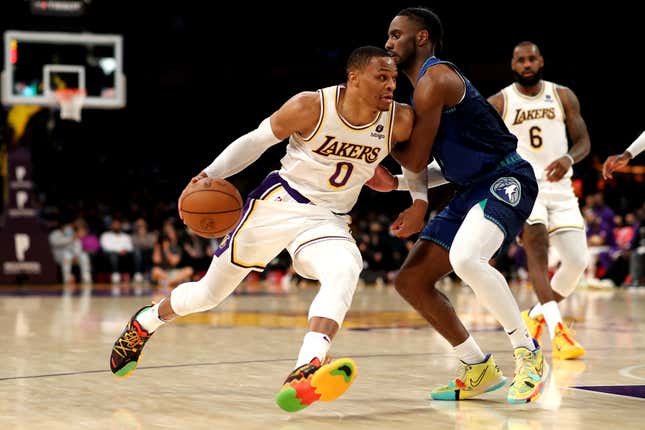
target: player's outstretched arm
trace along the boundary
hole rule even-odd
[[[268,118],[262,121],[256,129],[240,137],[230,144],[203,172],[209,177],[226,178],[241,171],[260,157],[270,147],[282,141],[294,133],[301,133],[314,128],[318,120],[320,112],[320,99],[317,92],[303,92],[294,96]]]
[[[227,178],[241,171],[255,161],[270,147],[282,141],[294,133],[300,133],[304,135],[312,132],[318,122],[321,110],[319,92],[301,92],[290,99],[268,118],[262,121],[256,129],[238,138],[224,149],[211,164],[190,180],[196,182],[203,177]],[[181,217],[181,208],[178,203],[178,207]]]
[[[645,131],[621,154],[616,154],[608,157],[603,165],[603,175],[604,179],[613,179],[613,172],[618,169],[627,165],[631,159],[645,150]]]

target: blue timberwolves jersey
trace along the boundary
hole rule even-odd
[[[452,63],[442,61],[433,56],[427,59],[423,65],[419,76],[419,80],[430,67],[439,64],[447,64],[461,76],[465,83],[465,96],[457,105],[443,111],[438,132],[433,147],[432,156],[437,160],[446,179],[460,186],[465,186],[475,181],[483,175],[495,170],[505,158],[515,152],[517,145],[517,138],[509,132],[502,119],[495,110],[478,91],[461,73]]]

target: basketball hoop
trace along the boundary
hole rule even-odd
[[[58,89],[54,91],[60,108],[60,119],[70,119],[79,122],[81,121],[81,112],[86,95],[86,91],[84,89],[74,88],[67,88],[63,89]]]

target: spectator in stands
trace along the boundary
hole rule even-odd
[[[212,261],[213,251],[210,240],[197,235],[189,228],[187,228],[182,236],[181,244],[185,255],[185,264],[192,267],[197,273],[205,273]]]
[[[190,280],[194,270],[189,266],[181,266],[182,256],[182,248],[178,240],[176,231],[171,218],[164,223],[161,240],[156,243],[153,250],[152,260],[154,265],[151,275],[153,281],[157,282],[163,288],[169,287],[173,288],[179,284]]]
[[[76,233],[71,223],[64,223],[50,232],[49,239],[55,261],[58,263],[61,269],[63,283],[68,284],[72,282],[72,267],[75,262],[80,266],[82,283],[91,283],[91,268],[89,256],[82,248],[81,242]]]
[[[144,218],[140,216],[134,223],[134,228],[132,236],[134,264],[134,282],[143,282],[149,275],[153,265],[152,257],[155,244],[158,242],[158,232],[148,230],[148,224]]]
[[[80,241],[83,252],[87,253],[90,260],[90,264],[93,270],[97,270],[96,269],[101,248],[99,239],[97,235],[90,231],[87,222],[82,218],[78,218],[74,223],[76,234]]]
[[[112,220],[110,229],[102,234],[100,238],[100,242],[102,250],[108,261],[111,272],[111,283],[116,284],[121,283],[121,273],[130,272],[133,264],[133,245],[131,236],[122,230],[122,222],[116,218]]]
[[[638,209],[636,219],[634,226],[635,233],[633,237],[630,248],[631,249],[630,260],[630,286],[641,286],[645,285],[645,207]]]

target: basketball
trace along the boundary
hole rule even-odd
[[[207,238],[213,238],[222,237],[233,229],[239,220],[242,212],[243,203],[241,195],[234,185],[224,179],[204,178],[194,183],[190,183],[184,190],[180,198],[181,215],[185,224],[198,235]]]

